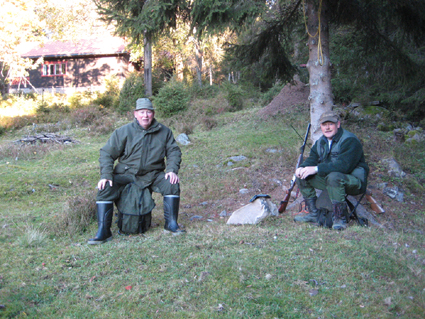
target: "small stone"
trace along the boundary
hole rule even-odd
[[[249,193],[249,190],[245,188],[241,189],[239,191],[240,194],[245,194]]]
[[[314,289],[311,289],[309,292],[310,296],[314,296],[318,294],[318,290]]]

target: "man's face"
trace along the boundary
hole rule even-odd
[[[332,122],[328,121],[330,122],[325,122],[321,124],[321,130],[323,134],[327,139],[331,140],[336,134],[340,126],[340,121],[339,121],[336,123]]]
[[[152,123],[152,122],[154,118],[154,111],[146,109],[139,109],[141,110],[136,110],[134,111],[134,115],[138,122],[144,129],[148,129]]]

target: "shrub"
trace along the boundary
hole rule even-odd
[[[116,123],[115,119],[109,116],[104,116],[102,117],[97,119],[90,127],[90,134],[93,135],[105,135],[110,133],[114,131]]]
[[[95,219],[96,203],[95,197],[96,191],[91,190],[82,195],[70,197],[66,202],[65,207],[61,215],[57,216],[53,222],[49,224],[50,226],[50,232],[56,235],[67,235],[71,236],[75,234],[84,232]]]
[[[171,80],[171,81],[161,88],[158,93],[153,102],[157,111],[159,115],[166,117],[170,117],[182,111],[186,110],[189,101],[189,97],[183,83],[175,80]]]
[[[243,107],[243,91],[239,86],[226,82],[223,86],[226,92],[227,92],[227,96],[226,97],[229,103],[230,107],[230,111],[238,111],[242,109]]]
[[[136,103],[136,99],[145,97],[145,93],[144,80],[142,75],[137,72],[133,72],[127,77],[121,90],[119,96],[119,102],[118,111],[123,114],[129,111],[134,110]]]
[[[3,116],[0,120],[0,125],[6,129],[7,130],[17,130],[22,128],[33,123],[37,123],[37,119],[35,115],[23,115],[25,116],[4,117]]]
[[[104,80],[106,88],[105,92],[101,93],[98,94],[97,98],[93,100],[93,103],[100,106],[108,108],[112,108],[117,109],[119,106],[119,94],[120,96],[119,79],[114,75]]]
[[[92,93],[88,91],[83,91],[85,92],[76,92],[71,95],[68,99],[68,103],[69,103],[71,109],[75,109],[82,108],[87,106],[91,103],[93,99],[93,95]]]
[[[71,111],[70,117],[71,121],[77,125],[85,126],[94,123],[95,121],[103,116],[103,114],[98,108],[90,107],[79,109],[72,112]]]
[[[201,88],[196,81],[189,87],[188,91],[192,99],[195,98],[201,98],[205,99],[214,98],[219,92],[219,87],[216,85],[203,85]]]
[[[105,93],[98,94],[100,95],[93,101],[93,104],[98,105],[102,107],[111,108],[117,108],[119,105],[119,97],[108,94],[108,92],[105,92]]]
[[[212,129],[217,126],[218,122],[213,118],[206,116],[202,118],[202,123],[205,129],[208,131]]]

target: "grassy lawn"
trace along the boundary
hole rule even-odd
[[[156,207],[153,212],[153,226],[146,234],[126,237],[119,236],[114,223],[114,241],[98,246],[88,246],[85,241],[96,233],[97,226],[93,215],[88,227],[77,227],[68,220],[73,207],[92,207],[99,174],[98,155],[109,134],[91,135],[86,128],[75,128],[61,133],[73,136],[79,143],[68,145],[47,145],[21,146],[11,143],[26,134],[28,129],[4,133],[0,138],[0,317],[11,318],[423,318],[425,311],[425,246],[423,240],[425,214],[422,195],[411,189],[406,194],[404,203],[382,197],[387,213],[375,217],[384,227],[363,228],[353,224],[345,232],[337,232],[308,225],[295,224],[290,212],[266,220],[260,224],[251,226],[230,226],[219,215],[224,209],[229,214],[246,203],[256,193],[270,193],[274,203],[278,204],[283,194],[282,185],[288,186],[301,142],[292,128],[291,123],[303,136],[304,122],[293,115],[279,115],[265,120],[257,117],[257,108],[217,116],[217,126],[210,130],[195,129],[190,136],[192,143],[182,147],[183,162],[180,174],[182,187],[180,223],[186,225],[187,235],[171,236],[163,233],[162,199],[155,194]],[[392,184],[400,181],[386,178],[378,159],[394,152],[389,135],[362,128],[358,130],[371,163],[371,183],[383,181]],[[243,155],[246,160],[229,165],[229,157]],[[244,196],[239,193],[240,188],[248,188],[250,193]],[[356,132],[355,124],[351,123],[349,129]],[[277,149],[275,153],[267,152],[269,148]]]

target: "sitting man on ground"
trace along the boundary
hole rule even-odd
[[[151,195],[153,191],[160,193],[164,196],[164,230],[177,234],[185,231],[179,228],[177,221],[179,208],[180,190],[178,173],[181,161],[181,151],[174,138],[171,130],[159,122],[154,118],[155,112],[151,101],[147,98],[139,98],[136,102],[136,107],[134,111],[134,121],[115,130],[105,145],[100,150],[100,180],[98,184],[98,191],[96,200],[98,224],[98,231],[94,238],[88,240],[88,244],[101,244],[112,239],[111,227],[113,215],[113,206],[115,201],[120,213],[126,211],[133,215],[148,216],[145,228],[150,226],[151,211],[155,205]],[[114,162],[118,162],[114,168]]]
[[[360,141],[354,134],[347,131],[342,128],[337,114],[332,111],[323,112],[319,120],[321,130],[323,134],[315,143],[311,149],[309,157],[305,160],[295,172],[300,190],[305,200],[307,208],[309,213],[297,215],[294,220],[297,222],[317,222],[318,212],[316,205],[316,189],[327,190],[330,199],[332,203],[332,218],[333,224],[332,228],[338,230],[344,230],[347,226],[348,209],[346,201],[346,195],[359,195],[366,191],[369,168],[365,160],[363,149]]]

